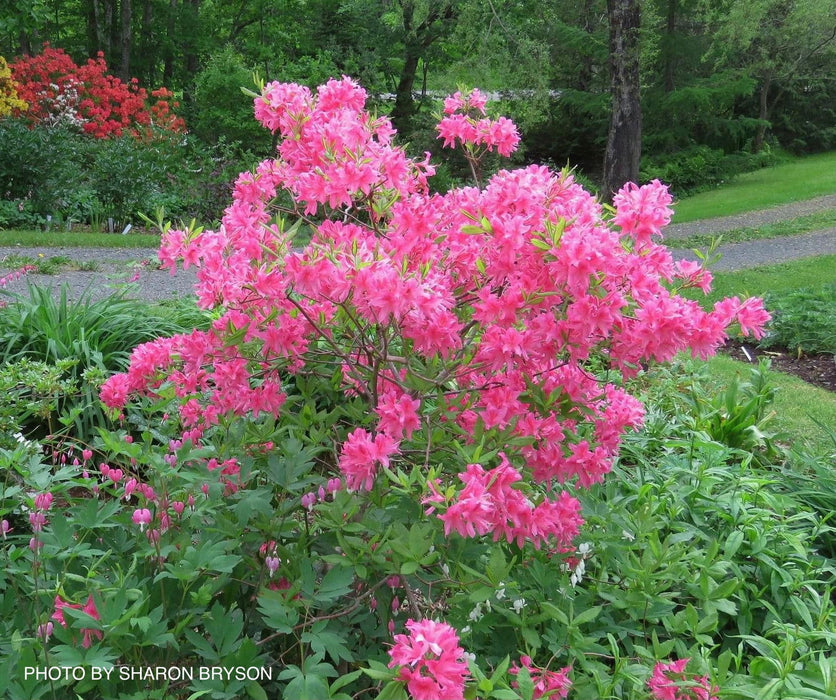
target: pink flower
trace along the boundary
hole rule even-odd
[[[509,674],[517,675],[521,666],[528,670],[534,686],[533,700],[545,697],[552,698],[566,698],[571,687],[571,682],[568,677],[571,667],[566,667],[556,672],[534,666],[531,658],[527,656],[520,656],[520,667],[515,662],[509,670]],[[517,687],[517,683],[513,682],[514,687]]]
[[[420,400],[414,399],[409,395],[395,391],[388,391],[379,399],[376,412],[380,418],[378,429],[398,441],[404,437],[411,439],[413,432],[420,428],[421,422],[418,412],[421,405]]]
[[[43,510],[45,511],[50,509],[53,499],[53,495],[48,492],[44,493],[41,493],[35,496],[34,503],[36,509]]]
[[[274,576],[280,565],[280,558],[273,556],[266,556],[265,559],[265,565],[271,578]]]
[[[400,634],[394,637],[395,643],[389,653],[391,659],[389,668],[400,667],[399,678],[406,683],[410,695],[417,700],[462,700],[466,681],[469,675],[467,663],[455,629],[445,623],[425,619],[417,621],[410,619],[405,623],[409,635]]]
[[[134,523],[140,526],[140,530],[144,531],[145,526],[150,524],[152,520],[152,515],[149,509],[136,509],[132,515],[132,519]]]
[[[41,511],[29,512],[29,517],[30,525],[33,531],[37,533],[42,531],[47,522],[46,516]]]
[[[762,338],[764,334],[764,327],[772,317],[764,307],[762,299],[756,298],[748,298],[740,306],[737,313],[737,320],[740,326],[742,332],[746,335],[751,335],[756,339]]]
[[[103,403],[110,408],[119,409],[123,408],[126,402],[129,391],[130,391],[128,377],[125,373],[113,375],[106,380],[102,386],[100,392],[100,398]]]
[[[55,609],[51,619],[56,621],[64,627],[67,627],[67,623],[64,617],[63,610],[69,608],[80,610],[95,620],[101,620],[94,601],[91,594],[83,607],[79,604],[71,604],[62,600],[60,596],[56,596],[54,600]],[[104,637],[102,631],[90,628],[80,628],[83,634],[82,647],[86,649],[90,647],[92,643],[92,638],[95,637],[101,640]]]
[[[348,435],[346,442],[342,445],[339,461],[339,467],[345,476],[347,488],[351,490],[370,490],[373,486],[378,464],[388,468],[390,457],[398,451],[398,443],[390,437],[383,433],[378,433],[374,438],[362,428],[358,428]]]
[[[666,186],[658,180],[654,180],[650,183],[640,187],[633,183],[625,184],[613,198],[613,204],[616,208],[616,214],[613,220],[614,224],[621,227],[623,232],[632,236],[638,245],[643,246],[650,244],[651,236],[659,234],[670,221],[673,211],[669,205],[673,202]]]
[[[655,665],[652,675],[648,682],[648,686],[655,700],[717,700],[718,687],[712,686],[707,676],[688,675],[684,671],[690,659],[686,658],[667,663],[660,662]]]

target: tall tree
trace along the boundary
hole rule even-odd
[[[745,3],[718,2],[712,6],[710,17],[713,41],[709,55],[716,70],[722,67],[734,68],[757,82],[755,111],[759,124],[751,149],[756,152],[762,148],[777,105],[787,94],[808,92],[815,83],[824,80],[832,86],[834,66],[836,62],[836,16],[832,0],[750,0]]]
[[[132,5],[131,0],[121,0],[120,12],[120,65],[119,76],[123,81],[128,82],[132,77],[130,65],[131,58],[132,36]]]
[[[442,37],[451,31],[457,11],[453,0],[398,0],[401,17],[401,40],[403,48],[403,61],[396,87],[395,104],[390,116],[396,128],[402,132],[408,130],[409,122],[415,110],[413,92],[420,61],[425,58],[430,47]]]
[[[604,160],[603,195],[609,202],[615,192],[627,182],[638,180],[641,152],[642,116],[640,97],[640,57],[639,46],[640,12],[639,0],[607,0],[611,80],[611,116]]]

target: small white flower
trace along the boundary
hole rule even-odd
[[[445,563],[441,563],[441,569],[445,576],[448,577],[450,576],[450,572],[449,565]]]
[[[631,542],[635,540],[635,535],[626,530],[622,530],[622,536],[627,540]]]
[[[512,603],[512,607],[517,614],[520,614],[522,610],[526,605],[526,601],[523,599],[515,599]]]
[[[471,630],[471,629],[470,625],[467,625],[463,627],[460,631],[462,635],[468,634]]]
[[[591,544],[586,542],[579,544],[577,552],[583,557],[586,557],[587,554],[591,552]]]
[[[474,622],[480,620],[483,616],[482,607],[478,602],[468,616],[468,619]]]
[[[499,601],[505,598],[506,594],[506,590],[504,586],[500,582],[500,587],[496,592],[496,599]]]

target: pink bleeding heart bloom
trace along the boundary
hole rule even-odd
[[[149,509],[136,509],[132,515],[132,519],[134,523],[140,526],[140,530],[144,531],[145,526],[150,524],[152,520],[152,515]]]
[[[49,510],[53,501],[53,495],[48,492],[44,493],[36,494],[34,501],[35,508],[46,511]]]

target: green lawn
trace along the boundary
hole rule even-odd
[[[830,152],[800,158],[771,168],[765,168],[738,176],[732,182],[717,189],[700,193],[684,199],[675,204],[674,223],[725,216],[808,199],[836,192],[836,153]]]
[[[160,248],[160,236],[152,234],[139,234],[131,233],[124,235],[116,233],[47,232],[41,231],[7,230],[0,232],[0,246],[45,247],[55,248],[68,247],[98,247],[121,248]]]
[[[778,294],[802,288],[816,287],[836,281],[836,255],[829,255],[764,266],[733,272],[715,272],[711,293],[707,297],[698,290],[686,290],[684,295],[697,300],[706,307],[712,306],[714,302],[729,296],[747,297],[752,296],[762,296],[768,293]]]
[[[807,383],[791,375],[770,371],[769,377],[772,384],[777,390],[772,409],[775,413],[773,426],[783,437],[782,442],[818,455],[832,454],[836,449],[831,438],[822,425],[836,427],[836,394]],[[724,387],[737,376],[747,378],[752,365],[737,361],[723,355],[719,355],[708,361],[710,374],[720,387]]]

